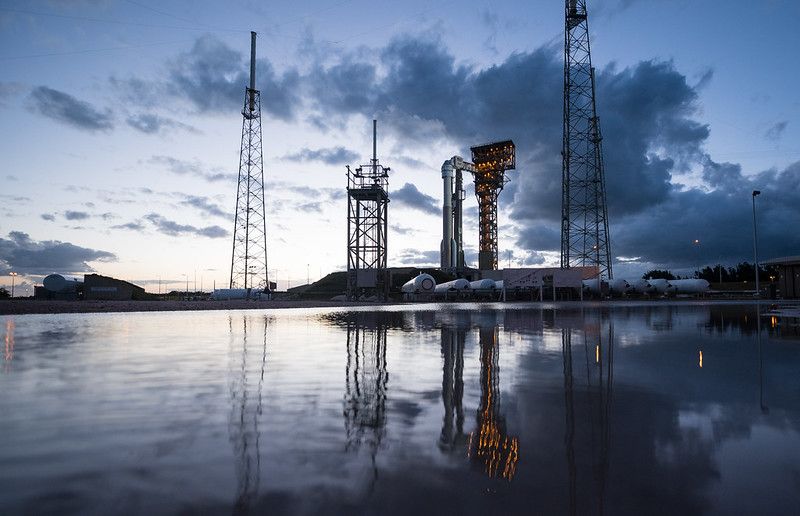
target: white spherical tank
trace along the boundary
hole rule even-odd
[[[53,292],[74,292],[78,287],[83,285],[83,281],[77,277],[63,276],[59,274],[50,274],[43,279],[43,285],[46,290]]]
[[[483,290],[481,291],[491,290],[495,289],[495,281],[490,279],[483,279],[470,282],[470,288],[473,290]]]
[[[460,291],[469,290],[471,284],[465,279],[462,278],[442,283],[435,286],[435,293],[445,293],[451,291]]]
[[[422,273],[407,282],[401,287],[401,291],[408,294],[415,293],[430,293],[434,291],[436,285],[433,277],[426,273]]]

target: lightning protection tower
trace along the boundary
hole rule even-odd
[[[245,288],[266,291],[270,286],[268,279],[266,243],[262,140],[260,91],[255,88],[255,67],[256,33],[251,31],[250,83],[245,92],[244,105],[242,110],[243,120],[233,241],[230,288]]]
[[[561,268],[597,265],[601,276],[609,279],[613,278],[609,236],[600,127],[595,104],[595,77],[591,59],[586,4],[586,0],[565,0],[564,92],[562,159],[562,203]]]
[[[382,166],[377,158],[376,147],[377,121],[373,119],[373,156],[368,165],[362,165],[354,170],[347,167],[348,184],[347,188],[348,200],[347,220],[348,224],[347,293],[348,300],[356,300],[365,295],[374,295],[381,299],[386,299],[389,285],[387,266],[387,233],[388,229],[387,210],[389,201],[388,192],[388,173],[391,168]]]
[[[510,140],[471,147],[472,159],[475,168],[474,175],[475,192],[479,207],[479,270],[496,270],[498,266],[497,207],[497,198],[505,183],[505,171],[515,169],[515,146],[512,140]]]

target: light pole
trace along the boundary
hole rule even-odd
[[[753,231],[754,239],[753,243],[754,247],[755,275],[755,279],[756,297],[760,299],[759,274],[759,265],[757,249],[757,232],[756,211],[755,200],[756,196],[760,195],[762,193],[758,190],[754,190],[752,194],[753,222]]]
[[[694,239],[693,243],[696,249],[697,271],[696,271],[698,279],[699,278],[700,278],[702,274],[701,266],[700,249],[700,240],[698,239]]]
[[[16,276],[18,276],[18,273],[12,272],[10,272],[10,277],[11,275],[12,281],[11,296],[13,299],[14,295],[15,281]]]

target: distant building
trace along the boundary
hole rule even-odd
[[[84,299],[89,300],[138,300],[147,299],[148,296],[143,288],[125,281],[95,274],[88,274],[84,276]]]
[[[781,294],[784,299],[796,299],[800,298],[800,256],[790,256],[792,257],[779,258],[763,262],[761,265],[772,265],[778,268],[779,273],[778,284]]]

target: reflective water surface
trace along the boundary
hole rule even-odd
[[[283,310],[269,311],[38,315],[0,317],[3,357],[0,366],[0,514],[160,514],[167,513],[414,514],[800,514],[800,332],[791,322],[757,318],[755,305],[675,304],[557,307],[542,305],[425,305],[374,310]]]

